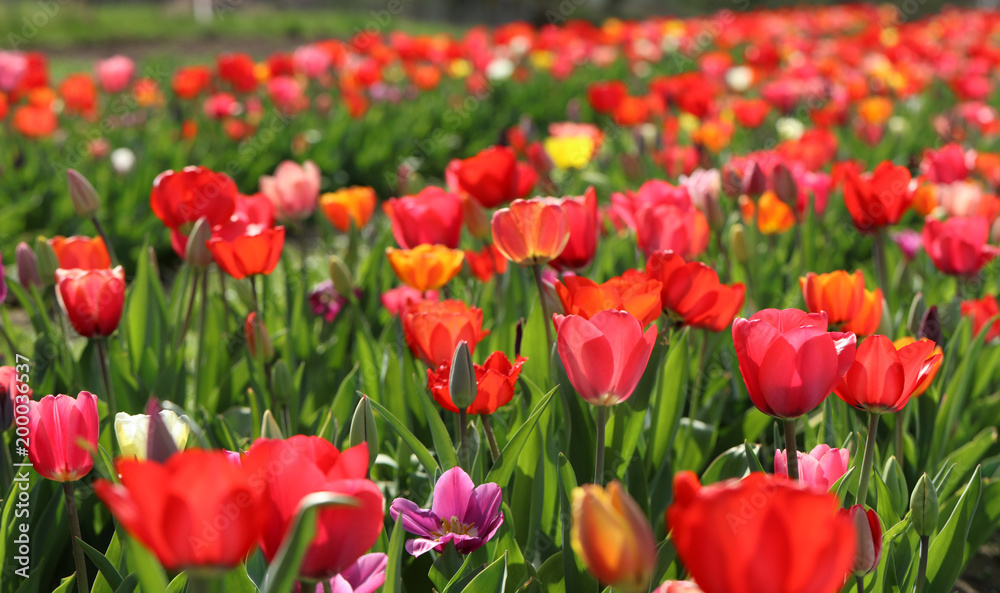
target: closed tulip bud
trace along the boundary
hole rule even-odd
[[[767,188],[767,179],[761,167],[754,161],[750,161],[741,181],[741,192],[746,195],[752,197],[759,197]]]
[[[328,260],[330,277],[333,283],[335,290],[341,295],[350,295],[353,291],[353,281],[351,273],[344,261],[338,255],[331,255]]]
[[[922,537],[928,537],[935,531],[938,521],[939,509],[937,493],[933,484],[925,472],[919,479],[911,495],[910,501],[911,521],[917,534]]]
[[[886,462],[883,471],[883,480],[889,490],[892,507],[898,514],[902,515],[905,511],[907,502],[906,497],[908,490],[904,474],[901,466],[896,459],[895,456],[891,456]],[[898,418],[895,420],[899,421],[902,419]]]
[[[142,414],[130,415],[120,411],[115,418],[114,427],[122,458],[142,461],[147,459],[149,430],[151,415]],[[170,435],[178,450],[183,449],[190,435],[190,428],[185,418],[169,410],[159,410],[159,416]]]
[[[48,286],[54,283],[55,272],[59,267],[59,263],[55,253],[51,245],[47,242],[45,238],[40,236],[36,240],[34,250],[37,262],[37,268],[39,276],[44,285]]]
[[[96,213],[100,205],[97,192],[90,182],[82,175],[78,172],[72,169],[67,169],[66,173],[70,197],[75,210],[78,215],[84,218],[92,218]]]
[[[917,336],[918,339],[925,338],[932,340],[939,346],[943,346],[944,340],[942,332],[940,316],[938,310],[937,305],[932,305],[923,314]]]
[[[363,395],[354,412],[350,429],[350,446],[353,447],[366,442],[369,455],[369,469],[373,467],[379,451],[379,437],[371,405],[367,396]]]
[[[213,262],[212,254],[207,246],[207,242],[212,236],[212,230],[207,218],[202,217],[195,224],[188,236],[184,258],[186,262],[191,266],[198,269],[203,269]]]
[[[794,209],[797,205],[798,197],[798,188],[793,176],[787,167],[782,163],[778,163],[775,167],[772,174],[772,182],[775,193],[780,200]]]
[[[475,400],[477,393],[477,384],[475,370],[467,341],[460,341],[455,350],[452,361],[449,377],[449,389],[452,401],[459,410],[467,409]]]
[[[278,360],[274,365],[272,369],[272,388],[274,396],[280,401],[286,402],[295,396],[295,387],[291,372],[288,366],[284,360]]]
[[[16,259],[18,276],[18,280],[21,285],[27,289],[32,286],[41,289],[44,285],[38,272],[38,261],[34,252],[27,243],[22,242],[17,245],[16,252]]]
[[[872,508],[866,511],[862,505],[855,505],[847,509],[842,509],[841,513],[848,515],[854,523],[857,536],[857,546],[855,560],[851,570],[855,575],[862,576],[871,572],[878,566],[882,551],[882,529],[878,515]]]
[[[644,513],[616,480],[605,489],[597,485],[586,485],[574,489],[572,493],[572,513],[571,542],[573,549],[589,570],[600,582],[625,591],[645,591],[656,565],[656,543],[651,529]]]
[[[729,239],[730,247],[735,258],[741,263],[746,263],[749,258],[749,252],[746,238],[744,225],[737,223],[731,226],[729,232]]]
[[[265,362],[270,360],[274,355],[274,348],[271,338],[264,325],[259,319],[256,312],[251,312],[248,316],[245,323],[245,332],[248,348],[252,356],[260,362]]]

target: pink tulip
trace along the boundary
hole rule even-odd
[[[278,76],[269,80],[267,84],[268,93],[271,100],[282,112],[289,113],[299,110],[305,102],[304,89],[297,79],[291,76]]]
[[[819,444],[808,453],[797,452],[799,475],[799,480],[818,492],[825,492],[845,474],[849,466],[849,452],[846,448],[842,449],[832,448],[824,444]],[[776,450],[774,462],[775,466],[774,475],[788,476],[786,450]]]
[[[259,180],[259,189],[275,206],[279,219],[288,220],[303,220],[312,214],[316,207],[320,189],[320,171],[312,161],[307,161],[302,165],[289,161],[284,161],[276,169],[273,176],[262,176]]]
[[[16,88],[21,78],[27,69],[28,65],[27,57],[22,52],[4,51],[0,51],[0,91],[9,92]]]
[[[852,572],[856,575],[865,575],[877,568],[882,554],[883,532],[879,518],[874,509],[866,509],[860,505],[855,505],[846,509],[841,509],[840,513],[845,514],[853,520],[857,534],[857,549]]]
[[[97,449],[99,427],[97,397],[89,392],[83,391],[75,398],[65,395],[47,396],[38,401],[28,401],[29,434],[28,455],[34,469],[42,476],[53,481],[66,482],[79,480],[90,472],[93,466],[91,451]]]
[[[977,273],[997,252],[997,248],[987,244],[989,237],[989,224],[983,216],[973,217],[954,217],[942,222],[930,217],[926,220],[922,233],[924,250],[938,269],[945,274],[967,276]]]
[[[388,564],[388,556],[383,553],[370,553],[360,557],[354,564],[329,580],[331,593],[375,593],[385,582],[385,574]],[[316,583],[315,588],[315,593],[324,593],[323,583]],[[295,590],[298,593],[302,591],[301,586],[297,584]]]
[[[320,47],[315,45],[305,45],[296,49],[293,55],[293,62],[295,71],[303,74],[307,77],[313,79],[317,78],[325,72],[331,66],[331,58],[329,53]]]
[[[135,66],[133,60],[125,56],[117,55],[110,58],[98,61],[96,67],[98,80],[104,92],[108,94],[115,94],[124,91],[128,86],[131,81],[134,74]]]
[[[557,344],[559,355],[565,367],[569,381],[584,400],[595,405],[610,406],[626,400],[631,396],[647,366],[657,335],[657,330],[654,323],[643,333],[641,322],[626,311],[607,310],[600,312],[588,319],[575,315],[553,315],[557,333]]]

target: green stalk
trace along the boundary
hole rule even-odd
[[[796,429],[796,423],[795,419],[784,419],[782,422],[784,427],[786,460],[787,460],[788,475],[792,480],[798,480],[799,476],[797,454]]]
[[[864,508],[867,496],[868,486],[873,464],[875,444],[878,424],[880,418],[880,414],[869,412],[869,430],[866,440],[865,449],[858,490],[857,492],[856,503]]]
[[[929,548],[929,536],[921,536],[920,541],[918,570],[916,582],[916,593],[923,593],[926,582],[926,572]]]
[[[608,413],[608,406],[597,406],[597,424],[596,455],[594,483],[603,487],[604,462],[605,452],[605,431]]]
[[[79,543],[82,539],[77,507],[75,499],[74,482],[62,482],[72,541],[73,552],[76,574],[76,580],[79,593],[88,593],[89,587],[86,564],[83,550]]]
[[[109,415],[113,423],[117,412],[117,408],[110,371],[109,360],[105,337],[98,337],[95,341],[96,345],[96,349],[102,384],[109,408]]]
[[[493,462],[495,463],[499,457],[500,453],[494,432],[491,424],[490,415],[486,414],[481,416],[483,425]]]
[[[552,334],[552,323],[551,314],[548,310],[544,296],[544,287],[541,274],[542,267],[541,263],[531,266],[539,296],[543,317],[543,325],[545,329],[547,344],[547,353],[550,358],[553,350],[554,340]]]

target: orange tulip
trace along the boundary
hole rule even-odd
[[[235,279],[239,280],[249,276],[260,274],[268,275],[273,272],[280,260],[285,238],[285,227],[280,226],[272,228],[246,230],[242,233],[229,236],[214,237],[206,243],[213,258],[222,270]]]
[[[555,289],[562,303],[565,315],[578,315],[588,319],[602,311],[610,309],[627,311],[641,323],[644,327],[658,318],[662,310],[661,297],[662,284],[659,280],[651,279],[639,270],[628,270],[621,276],[613,278],[602,284],[581,276],[567,276],[560,282],[555,282]]]
[[[496,246],[506,258],[515,263],[525,265],[538,265],[546,263],[560,255],[569,240],[569,224],[565,213],[557,200],[546,198],[534,198],[530,200],[514,200],[509,207],[494,212],[491,222],[493,239]]]
[[[323,194],[320,198],[319,203],[320,209],[333,226],[342,232],[348,232],[352,224],[356,228],[362,228],[369,222],[375,210],[376,198],[375,192],[371,187],[359,186],[353,186],[330,193]]]
[[[877,288],[873,291],[865,290],[862,304],[854,318],[848,321],[843,324],[843,330],[852,332],[859,336],[866,336],[874,334],[878,329],[881,320],[882,310],[882,292],[880,288]]]
[[[928,375],[915,389],[911,397],[916,397],[922,395],[929,387],[940,368],[943,362],[943,351],[940,345],[936,345],[927,358],[934,360],[931,369]],[[909,336],[905,336],[893,341],[893,345],[897,351],[916,342],[915,338]]]
[[[617,481],[613,481],[605,488],[591,484],[576,488],[572,491],[572,514],[571,543],[574,550],[594,576],[602,583],[627,591],[645,591],[656,565],[656,544],[652,531],[644,513]]]
[[[864,278],[860,270],[851,275],[842,270],[822,274],[809,273],[804,277],[799,277],[799,282],[804,298],[807,310],[813,314],[825,310],[829,324],[835,324],[843,323],[853,319],[861,311],[865,295],[865,283]]]
[[[762,194],[756,205],[748,198],[741,196],[740,203],[741,211],[744,219],[748,224],[752,219],[759,206],[757,214],[757,226],[759,231],[766,235],[781,234],[793,228],[795,221],[795,214],[791,207],[780,199],[773,191],[769,190]]]
[[[457,300],[438,301],[422,300],[411,304],[400,317],[406,342],[415,356],[419,357],[429,368],[436,368],[451,361],[456,347],[460,341],[467,341],[470,353],[474,353],[475,347],[490,331],[482,329],[483,311]]]
[[[408,285],[420,291],[437,289],[443,286],[456,276],[461,269],[464,258],[464,252],[437,245],[421,244],[412,249],[406,250],[397,249],[390,247],[386,249],[386,254],[393,269],[398,278]]]
[[[52,248],[59,263],[59,268],[91,270],[98,269],[110,269],[111,261],[107,248],[102,237],[74,236],[70,237],[56,236],[47,241]]]

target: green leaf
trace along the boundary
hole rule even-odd
[[[257,587],[248,575],[247,569],[243,563],[227,572],[224,578],[223,592],[227,593],[257,593]]]
[[[688,341],[689,331],[686,327],[676,339],[672,339],[666,357],[666,362],[661,368],[660,390],[653,395],[651,436],[648,463],[652,468],[661,467],[677,432],[684,403],[688,368]]]
[[[410,448],[424,466],[429,476],[434,476],[440,469],[438,464],[430,452],[412,432],[408,429],[406,425],[393,415],[389,410],[379,403],[369,398],[372,406],[397,433]]]
[[[464,593],[504,593],[506,587],[507,567],[507,555],[505,552],[503,557],[497,560],[488,566],[473,579],[463,590]]]
[[[153,555],[134,539],[128,537],[129,562],[138,578],[142,593],[165,593],[167,586],[166,577],[162,568]]]
[[[115,591],[115,593],[131,593],[135,590],[139,583],[138,575],[131,574],[126,577]]]
[[[76,578],[75,573],[67,577],[63,578],[60,584],[57,588],[53,590],[53,593],[67,593],[71,591],[75,588]]]
[[[962,572],[964,565],[965,545],[970,526],[979,502],[982,487],[981,468],[977,467],[950,517],[932,541],[929,549],[927,567],[927,583],[924,593],[948,593]]]
[[[100,573],[105,579],[112,590],[117,590],[121,584],[123,579],[107,557],[99,551],[88,544],[80,538],[75,538],[78,543],[82,548],[87,557],[96,565]]]
[[[552,388],[535,407],[531,414],[513,435],[501,451],[498,459],[484,479],[484,483],[494,482],[505,488],[512,475],[521,451],[535,427],[542,413],[551,400],[556,389]]]
[[[187,573],[183,572],[175,577],[170,583],[167,589],[167,593],[184,593],[186,590],[188,578]]]
[[[298,572],[310,544],[316,533],[316,514],[321,507],[335,506],[340,507],[351,507],[356,505],[356,501],[353,497],[327,492],[317,492],[308,495],[301,500],[295,517],[267,572],[263,593],[278,593],[292,590],[298,577]]]
[[[702,475],[701,482],[706,485],[732,478],[742,478],[750,471],[750,462],[748,456],[749,448],[741,443],[725,451],[712,462]]]
[[[402,593],[401,568],[403,548],[404,529],[398,521],[394,527],[390,539],[387,553],[388,559],[385,582],[382,593]]]
[[[443,470],[447,470],[459,465],[458,459],[450,436],[437,408],[431,403],[431,399],[424,393],[419,393],[418,395],[430,428],[435,450]]]

